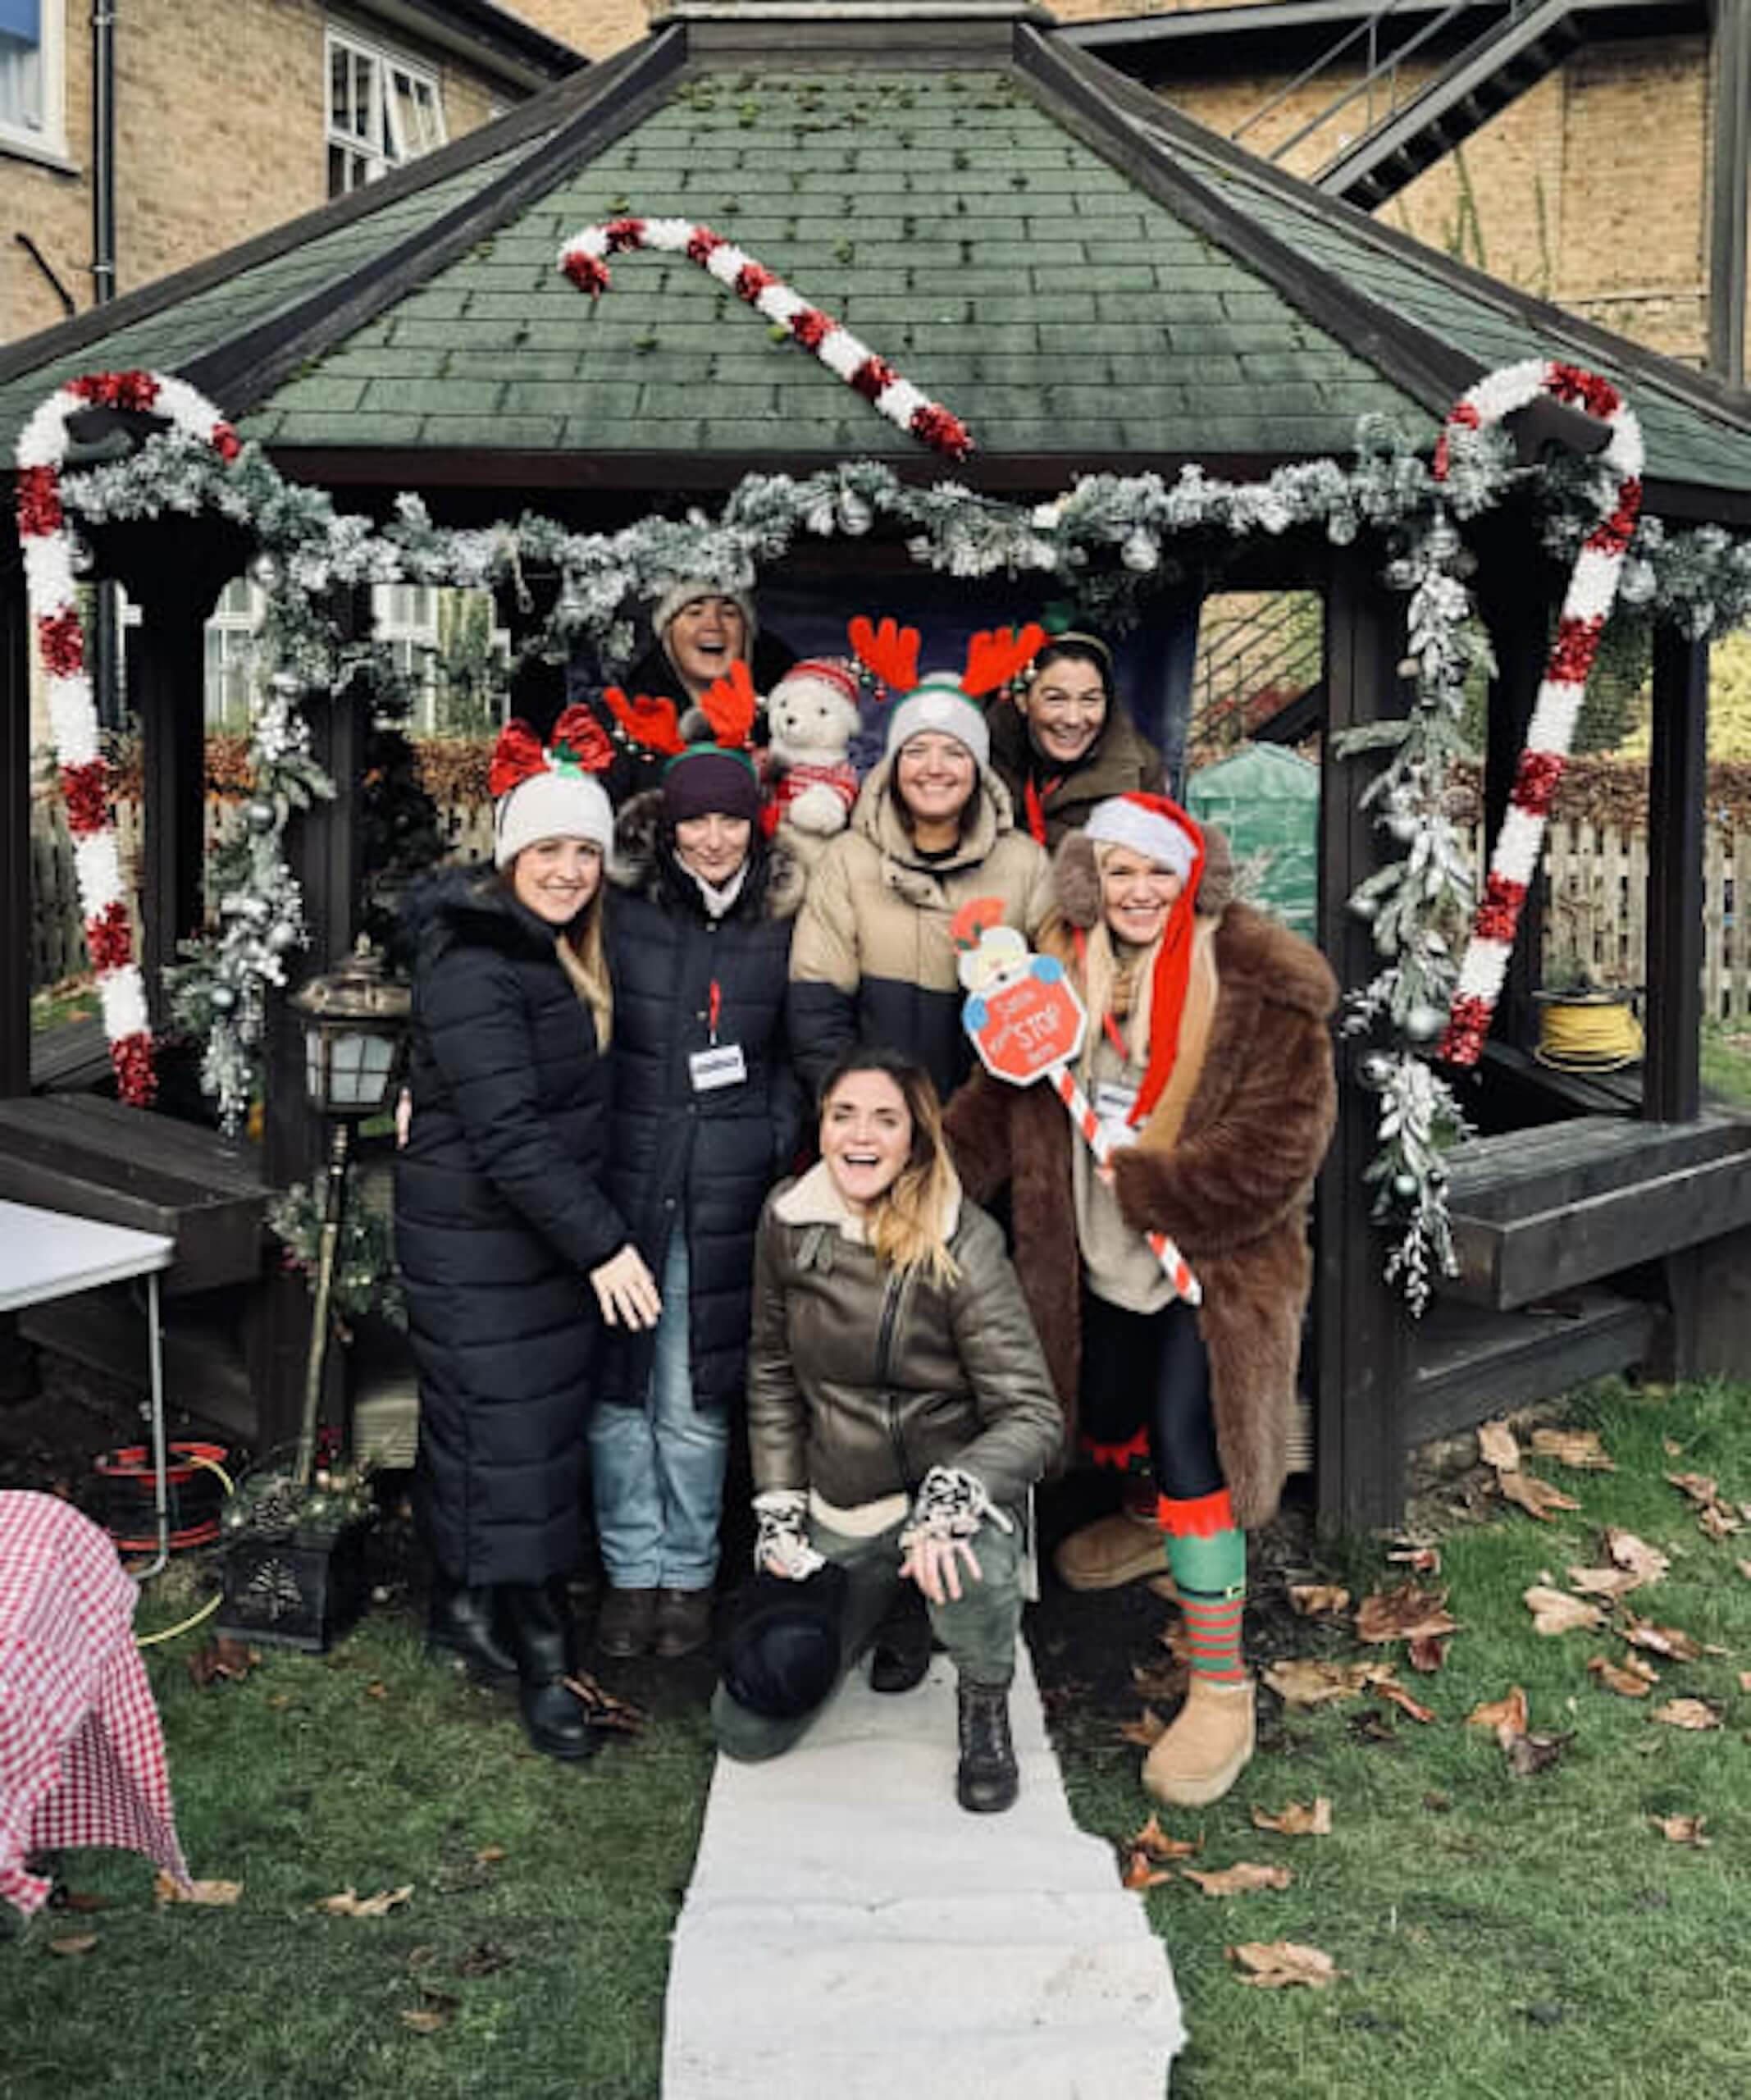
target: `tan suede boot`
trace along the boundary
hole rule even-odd
[[[1147,1517],[1122,1510],[1086,1525],[1062,1540],[1055,1551],[1054,1564],[1060,1580],[1071,1590],[1083,1591],[1108,1591],[1151,1576],[1166,1574],[1165,1542],[1151,1513]]]
[[[1256,1739],[1256,1689],[1251,1678],[1235,1685],[1221,1685],[1193,1674],[1180,1714],[1151,1748],[1142,1770],[1144,1787],[1157,1801],[1172,1806],[1196,1807],[1211,1804],[1226,1795],[1253,1755]]]

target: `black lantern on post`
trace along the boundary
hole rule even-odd
[[[353,1124],[388,1110],[399,1082],[411,1002],[408,987],[385,978],[381,959],[363,938],[356,952],[326,975],[311,979],[292,998],[291,1003],[304,1019],[307,1089],[312,1107],[333,1122],[294,1485],[308,1490],[313,1476],[317,1424],[329,1335],[331,1297],[345,1200],[347,1166]]]

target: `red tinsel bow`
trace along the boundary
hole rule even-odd
[[[604,699],[625,734],[634,742],[650,751],[669,756],[677,755],[686,747],[681,733],[675,705],[672,701],[640,694],[630,701],[622,689],[610,686],[604,690]]]
[[[549,769],[546,752],[528,724],[518,718],[507,722],[495,747],[489,770],[489,792],[495,801],[524,781]]]
[[[553,749],[584,772],[592,774],[605,772],[613,764],[614,753],[609,738],[590,709],[581,703],[572,703],[562,712],[554,726],[552,740]]]

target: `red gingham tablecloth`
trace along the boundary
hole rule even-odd
[[[160,1722],[131,1629],[137,1586],[123,1572],[108,1536],[66,1503],[39,1493],[0,1492],[0,1896],[28,1915],[48,1897],[50,1883],[25,1869],[32,1851],[82,1847],[125,1847],[144,1853],[181,1883],[189,1879],[176,1830]]]

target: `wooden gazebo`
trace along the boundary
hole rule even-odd
[[[712,500],[745,476],[870,457],[902,476],[1044,501],[1085,471],[1258,478],[1286,463],[1349,454],[1359,414],[1378,411],[1426,444],[1450,402],[1488,369],[1530,355],[1574,358],[1621,384],[1646,429],[1648,509],[1672,522],[1751,525],[1751,401],[1443,258],[1237,151],[1055,34],[1048,16],[1013,0],[682,0],[641,43],[376,186],[0,354],[0,425],[7,442],[56,382],[80,372],[135,366],[180,374],[212,398],[287,473],[381,518],[410,489],[443,521],[483,523],[534,507],[583,530]],[[1746,1367],[1751,1341],[1734,1277],[1751,1213],[1751,1131],[1700,1112],[1697,1054],[1707,646],[1662,628],[1655,651],[1646,1060],[1635,1098],[1548,1078],[1516,1051],[1529,1016],[1528,927],[1471,1107],[1485,1132],[1456,1159],[1452,1192],[1464,1274],[1419,1326],[1384,1285],[1361,1174],[1374,1147],[1373,1102],[1346,1072],[1341,1127],[1320,1189],[1312,1386],[1319,1507],[1329,1523],[1379,1523],[1397,1513],[1407,1444],[1588,1375],[1652,1358],[1676,1370]],[[248,1392],[232,1383],[232,1426],[265,1443],[284,1436],[294,1410],[309,1312],[301,1286],[263,1264],[258,1228],[263,1193],[312,1171],[321,1136],[302,1101],[295,1029],[276,1016],[260,1150],[161,1116],[138,1121],[32,1066],[28,975],[29,639],[16,555],[0,555],[0,1191],[177,1230],[187,1299],[249,1278]],[[144,609],[129,694],[145,740],[144,946],[148,976],[202,916],[202,622],[251,550],[232,527],[180,518],[97,533],[98,561]],[[1201,573],[1227,588],[1317,587],[1324,595],[1321,944],[1347,984],[1370,975],[1368,936],[1345,902],[1377,857],[1361,765],[1332,756],[1334,733],[1398,711],[1403,600],[1382,582],[1380,544],[1297,533],[1197,549]],[[627,210],[709,222],[841,317],[971,426],[979,449],[950,471],[680,258],[618,264],[613,295],[585,302],[554,267],[565,236]],[[1475,532],[1478,591],[1501,658],[1490,712],[1488,797],[1497,817],[1528,718],[1561,578],[1540,553],[1530,514],[1511,505]],[[315,968],[349,944],[359,888],[352,801],[363,728],[353,710],[315,706],[319,754],[343,793],[293,827]],[[818,549],[805,573],[824,598],[868,603],[871,578],[908,569],[897,535]],[[1558,410],[1522,437],[1589,445],[1595,427]]]

